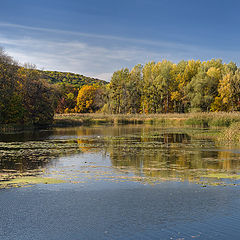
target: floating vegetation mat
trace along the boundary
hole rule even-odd
[[[31,186],[35,184],[55,184],[64,183],[65,181],[58,179],[42,177],[38,177],[34,176],[32,177],[21,177],[5,180],[7,181],[0,181],[0,188],[5,188],[20,187],[24,187]]]
[[[23,172],[41,167],[47,164],[53,159],[61,156],[74,154],[77,153],[82,153],[78,146],[77,140],[49,140],[47,141],[40,141],[18,142],[14,142],[10,143],[0,142],[0,169],[8,171],[13,170],[18,170]]]
[[[64,156],[81,153],[76,140],[47,140],[45,141],[39,141],[17,142],[0,142],[0,188],[4,188],[10,186],[21,186],[40,183],[59,183],[60,180],[40,177],[45,173],[45,167],[49,165],[54,164],[55,159]]]

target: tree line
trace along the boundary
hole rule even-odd
[[[138,64],[131,69],[125,68],[114,72],[111,79],[110,83],[106,85],[85,86],[74,94],[72,92],[65,95],[66,106],[58,109],[58,112],[91,112],[100,111],[105,113],[118,114],[131,114],[142,113],[146,114],[163,113],[211,112],[222,111],[228,112],[240,110],[240,70],[235,63],[231,62],[227,64],[218,59],[211,60],[202,62],[198,60],[181,61],[176,64],[170,61],[164,60],[160,62],[149,62],[144,65]],[[71,102],[71,106],[66,103]]]
[[[110,83],[108,87],[108,100],[105,107],[109,112],[114,113],[170,113],[174,112],[178,113],[193,112],[226,111],[240,111],[240,71],[235,63],[231,62],[227,64],[223,63],[220,59],[212,60],[203,62],[196,60],[182,61],[176,64],[166,60],[159,62],[150,62],[144,65],[136,65],[131,71],[127,68],[114,72]]]
[[[119,70],[113,73],[110,83],[106,85],[104,81],[93,81],[89,78],[86,85],[72,83],[74,79],[79,80],[82,75],[78,75],[46,71],[40,71],[29,65],[21,66],[10,57],[0,48],[0,123],[10,123],[40,125],[51,124],[55,113],[84,113],[100,111],[101,112],[115,114],[131,114],[142,113],[146,114],[155,113],[173,113],[221,111],[240,111],[240,70],[235,63],[231,62],[227,64],[218,59],[214,59],[203,62],[197,60],[181,61],[177,64],[166,60],[157,63],[153,62],[146,63],[144,66],[139,64],[135,66],[130,70],[126,68]],[[62,81],[58,78],[58,75],[64,77],[70,81]]]

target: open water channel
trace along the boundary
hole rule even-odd
[[[216,143],[211,136],[215,134],[215,130],[190,128],[168,128],[144,125],[127,125],[123,126],[103,126],[68,128],[31,132],[29,131],[0,135],[0,240],[45,240],[122,239],[239,239],[240,233],[240,147],[230,146]]]

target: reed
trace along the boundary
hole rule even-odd
[[[99,113],[85,114],[75,114],[77,113],[69,114],[59,114],[55,116],[55,124],[60,125],[78,125],[101,124],[143,124],[162,125],[166,125],[181,126],[186,125],[206,127],[214,127],[223,126],[227,127],[236,122],[240,122],[240,113],[238,112],[227,113],[223,112],[215,112],[213,113],[193,113],[179,114],[175,113],[161,114],[114,114],[103,114]]]
[[[231,144],[233,143],[236,144],[240,144],[240,122],[235,122],[237,123],[230,124],[232,125],[221,132],[218,138],[218,141]]]

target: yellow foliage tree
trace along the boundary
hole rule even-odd
[[[221,78],[221,72],[219,68],[211,67],[210,67],[207,72],[207,75],[212,78],[219,79]]]
[[[98,93],[98,87],[85,85],[79,91],[77,98],[77,104],[75,110],[76,112],[83,113],[89,113],[94,112],[96,111],[98,107],[96,102],[96,98]]]
[[[227,74],[221,79],[220,78],[218,89],[219,96],[215,98],[215,102],[213,103],[212,110],[215,111],[230,111],[239,110],[240,100],[239,89],[240,91],[240,72],[236,70],[235,75],[231,72]]]

